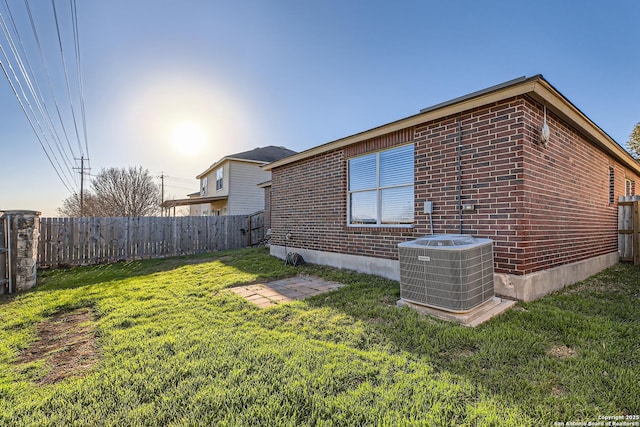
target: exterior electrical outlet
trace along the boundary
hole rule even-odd
[[[477,238],[468,235],[443,234],[422,237],[415,240],[398,244],[400,268],[400,287],[402,300],[453,312],[467,312],[494,297],[494,276],[493,243],[491,239]]]

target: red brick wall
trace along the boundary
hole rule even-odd
[[[347,184],[347,168],[345,151],[340,149],[272,170],[272,242],[277,245],[284,245],[283,236],[291,229],[292,236],[288,246],[317,250],[396,259],[397,255],[397,243],[425,234],[411,228],[355,228],[346,226],[347,216],[346,196]],[[384,137],[362,142],[356,146],[348,147],[346,151],[356,153],[361,150],[359,146],[366,146],[370,149],[379,149],[411,141],[414,132],[401,131]]]
[[[618,242],[617,236],[618,198],[625,193],[625,176],[637,181],[637,176],[589,142],[587,138],[547,111],[547,119],[551,132],[547,148],[535,143],[543,118],[543,107],[525,98],[525,139],[524,196],[525,208],[521,231],[513,238],[517,243],[517,265],[510,261],[508,265],[523,274],[616,251]],[[609,166],[614,168],[615,185],[614,204],[609,204]]]
[[[581,135],[551,114],[546,115],[552,136],[546,148],[537,143],[538,131],[542,122],[542,107],[527,97],[516,97],[454,116],[432,121],[272,170],[271,222],[274,245],[284,245],[283,235],[291,229],[292,237],[287,246],[316,250],[397,259],[397,243],[429,233],[429,217],[423,213],[424,201],[433,201],[434,233],[459,233],[462,217],[462,232],[495,239],[496,271],[523,274],[615,251],[617,247],[617,206],[608,204],[608,169],[611,164],[616,170],[616,199],[624,193],[624,177],[637,178],[592,145]],[[413,141],[415,145],[415,223],[413,228],[359,228],[346,226],[347,159],[353,156]],[[458,138],[461,129],[461,162],[462,204],[475,205],[474,211],[458,213]]]
[[[524,193],[523,170],[524,156],[523,147],[524,107],[522,98],[516,98],[480,108],[456,116],[427,123],[416,127],[416,220],[418,229],[428,231],[428,215],[421,213],[423,202],[428,200],[433,201],[433,221],[435,233],[459,233],[462,221],[462,233],[492,238],[496,241],[494,252],[497,271],[510,271],[514,267],[508,263],[513,260],[517,263],[517,255],[512,251],[516,246],[515,237],[523,219]],[[475,210],[458,213],[458,145],[461,133],[461,199],[463,205],[473,205]]]

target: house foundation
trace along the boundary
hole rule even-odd
[[[524,275],[517,275],[501,273],[494,273],[494,288],[496,294],[527,302],[540,298],[548,294],[585,279],[599,272],[616,264],[619,259],[618,251],[580,261]]]
[[[580,261],[524,275],[517,275],[502,273],[494,273],[494,287],[496,295],[527,302],[537,299],[575,283],[583,280],[599,272],[616,264],[619,258],[618,253],[614,252]],[[306,261],[314,264],[325,265],[379,276],[396,281],[400,281],[400,269],[399,262],[395,260],[306,249],[287,247],[287,252],[295,252],[300,254]],[[281,259],[285,258],[285,246],[271,245],[270,254]]]

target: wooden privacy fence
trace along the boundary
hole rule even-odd
[[[249,237],[248,246],[253,246],[258,245],[263,238],[265,234],[264,225],[264,211],[261,211],[248,216],[248,223]]]
[[[621,196],[618,205],[618,247],[621,261],[628,261],[636,264],[640,264],[640,196]]]
[[[262,237],[263,230],[255,224],[262,224],[261,213],[251,215],[223,216],[151,217],[41,218],[38,260],[40,266],[47,267],[69,266],[107,263],[126,260],[193,254],[245,247],[251,245],[253,239],[256,244]]]

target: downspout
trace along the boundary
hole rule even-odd
[[[457,157],[458,179],[458,205],[459,227],[459,234],[463,234],[463,229],[462,206],[462,179],[461,158],[462,142],[461,144],[462,134],[462,126],[460,118],[458,120],[458,142]]]

